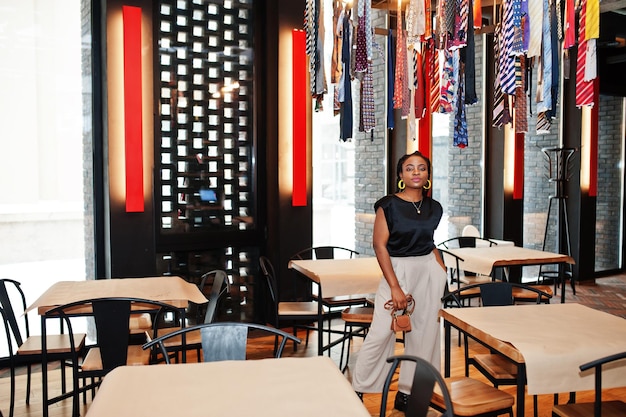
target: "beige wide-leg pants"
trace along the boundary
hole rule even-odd
[[[447,273],[437,261],[434,253],[423,256],[405,257],[392,257],[391,261],[400,285],[405,294],[412,294],[415,301],[415,309],[411,317],[412,331],[405,334],[405,347],[404,354],[418,356],[428,361],[440,371],[441,363],[440,330],[438,314],[447,279]],[[395,354],[396,334],[391,331],[391,313],[383,307],[385,302],[391,299],[391,291],[387,282],[383,277],[376,293],[373,321],[358,355],[352,382],[355,391],[367,393],[381,392],[391,364],[386,362],[387,358]],[[411,388],[415,366],[413,362],[404,361],[400,367],[399,390],[408,394]]]

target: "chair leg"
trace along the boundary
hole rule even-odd
[[[31,366],[32,365],[28,364],[27,369],[27,377],[26,396],[26,404],[29,405],[30,405],[30,399],[31,379],[31,375],[32,371]]]
[[[341,350],[339,367],[342,371],[344,370],[343,363],[343,359],[345,343],[346,337],[348,338],[348,354],[349,356],[350,343],[352,328],[350,325],[350,333],[347,337],[348,328],[348,324],[344,322],[344,333],[342,342],[341,346]],[[346,358],[346,368],[348,363],[348,358]]]
[[[464,334],[464,361],[465,377],[469,377],[469,353],[468,342],[468,338],[467,334]]]
[[[16,376],[15,375],[15,367],[11,365],[10,374],[10,379],[11,377],[10,386],[11,384],[10,391],[10,400],[9,417],[13,417],[14,413],[15,403],[15,394],[16,396],[15,389],[16,382],[15,380]]]

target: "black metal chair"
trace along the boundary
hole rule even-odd
[[[461,277],[461,272],[458,266],[459,258],[447,251],[447,249],[477,247],[478,243],[487,247],[496,246],[498,243],[488,239],[470,235],[468,236],[459,236],[451,238],[437,244],[437,246],[443,253],[456,258],[457,265],[456,268],[450,268],[450,284],[457,283],[457,289],[459,289],[464,280],[466,284],[478,283],[477,278],[470,278],[473,277],[477,277],[475,273],[467,271],[463,271],[463,280]]]
[[[274,268],[270,260],[266,256],[261,256],[259,260],[261,271],[266,281],[271,305],[271,313],[272,325],[277,328],[281,328],[283,323],[289,323],[293,328],[293,333],[296,337],[298,328],[306,329],[307,333],[306,338],[306,345],[308,345],[309,334],[310,330],[318,331],[317,326],[311,324],[317,322],[320,313],[325,315],[327,310],[316,301],[280,301],[277,279]],[[298,345],[294,344],[294,351]]]
[[[580,416],[607,417],[621,417],[626,416],[626,402],[620,400],[602,401],[602,367],[614,365],[616,361],[622,360],[626,359],[626,351],[603,357],[587,363],[580,365],[581,372],[585,372],[591,370],[595,373],[594,392],[594,402],[579,403],[555,404],[552,410],[552,417],[576,417]],[[622,368],[626,367],[622,362]],[[622,372],[626,372],[625,368]]]
[[[248,337],[251,330],[258,330],[281,339],[274,355],[277,359],[281,357],[286,343],[289,339],[298,345],[301,341],[296,337],[277,328],[258,324],[239,322],[218,322],[214,323],[205,323],[181,329],[152,340],[143,345],[143,349],[158,348],[169,365],[170,352],[165,343],[169,338],[178,337],[186,333],[199,331],[202,339],[203,358],[204,362],[229,360],[245,360]]]
[[[54,352],[48,353],[48,361],[59,361],[61,365],[61,394],[67,394],[66,377],[66,368],[71,365],[74,355],[70,338],[73,337],[76,354],[80,355],[84,353],[86,334],[82,333],[74,334],[64,333],[64,328],[61,324],[58,334],[47,335],[45,343],[42,336],[34,336],[30,334],[28,315],[25,311],[27,307],[25,295],[21,287],[21,282],[9,279],[0,279],[0,306],[3,310],[3,318],[7,336],[7,343],[9,347],[9,352],[11,387],[9,417],[14,415],[16,385],[15,376],[17,367],[25,366],[27,371],[26,404],[30,404],[32,365],[38,365],[42,363],[42,350],[44,345],[53,347]],[[12,304],[17,300],[17,305]]]
[[[42,322],[42,333],[46,335],[47,321],[62,319],[71,337],[73,326],[72,321],[79,317],[93,317],[96,333],[96,341],[94,345],[87,346],[88,350],[81,363],[78,359],[79,350],[75,338],[70,337],[73,356],[73,392],[53,398],[48,398],[48,392],[47,381],[44,381],[44,412],[50,404],[72,396],[74,415],[77,415],[79,397],[80,393],[92,390],[92,395],[104,376],[114,368],[124,365],[146,365],[150,363],[150,351],[143,350],[141,345],[134,345],[130,343],[129,322],[131,314],[148,312],[156,315],[160,310],[169,311],[173,314],[180,313],[179,309],[171,305],[161,302],[139,298],[119,297],[106,297],[78,301],[58,306],[49,310],[44,314]],[[42,366],[46,366],[48,354],[43,354]],[[47,346],[43,343],[43,352],[47,352]],[[83,380],[83,385],[79,386],[79,380]],[[85,382],[89,379],[90,383]]]
[[[214,321],[219,303],[230,293],[230,285],[225,271],[221,270],[212,270],[202,275],[201,281],[199,287],[201,291],[210,284],[211,288],[208,302],[197,310],[196,324],[203,323],[210,323]],[[177,361],[179,351],[186,350],[196,350],[198,356],[200,355],[201,345],[201,339],[199,331],[194,333],[186,333],[184,342],[181,337],[167,339],[166,343],[168,351],[173,353]],[[169,320],[169,324],[165,315],[166,311],[162,310],[156,315],[153,328],[149,336],[148,340],[160,337],[166,334],[188,326],[186,323],[181,323],[180,320]],[[157,362],[156,351],[153,361]],[[167,326],[161,327],[162,324]]]
[[[478,417],[497,416],[503,414],[513,415],[512,408],[515,400],[513,396],[488,385],[480,381],[465,377],[457,378],[443,378],[438,370],[427,361],[418,357],[406,355],[391,356],[387,361],[392,363],[383,388],[380,409],[380,416],[384,417],[386,413],[387,399],[392,379],[401,362],[408,361],[415,363],[415,371],[412,385],[405,414],[406,417],[427,417],[430,407],[442,413],[441,417]]]

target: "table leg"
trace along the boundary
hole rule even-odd
[[[525,363],[518,363],[517,378],[516,409],[516,417],[525,417],[525,396],[526,376]]]
[[[318,356],[323,356],[323,320],[324,322],[322,311],[321,285],[319,286],[318,305],[318,321],[317,325],[318,341]]]
[[[563,263],[559,263],[558,265],[558,269],[559,279],[561,286],[561,303],[565,303],[565,280],[566,282],[565,275],[565,264]]]
[[[46,338],[46,322],[45,317],[42,313],[41,318],[41,333],[42,337],[41,341],[42,347],[42,364],[41,368],[42,380],[42,417],[48,417],[48,388],[47,384],[48,380],[47,376],[48,372],[47,367],[47,356],[46,352],[47,347]]]
[[[444,377],[450,377],[451,359],[451,326],[448,321],[444,320]]]

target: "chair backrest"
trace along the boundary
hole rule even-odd
[[[11,279],[0,279],[0,305],[4,310],[7,322],[11,329],[13,336],[18,347],[22,345],[24,340],[29,337],[30,333],[28,320],[26,315],[23,314],[27,307],[24,293],[19,282]],[[11,301],[11,294],[18,294],[18,298],[21,299],[21,305],[19,310],[16,309]],[[23,336],[17,319],[17,317],[24,315],[24,334]],[[10,290],[11,286],[16,291]]]
[[[228,360],[245,360],[248,335],[250,330],[260,330],[270,335],[278,336],[281,340],[275,355],[276,358],[281,358],[285,345],[288,339],[300,344],[300,339],[279,329],[263,325],[253,323],[235,322],[217,322],[213,323],[206,323],[181,329],[154,339],[143,345],[144,350],[154,346],[160,348],[163,355],[167,363],[170,363],[169,355],[166,347],[163,341],[187,332],[201,331],[202,338],[203,360],[206,362]]]
[[[319,246],[315,247],[311,247],[300,251],[293,255],[290,259],[298,259],[302,260],[307,259],[349,259],[353,258],[359,254],[357,251],[343,247],[337,246]]]
[[[103,298],[87,299],[70,303],[53,308],[45,313],[43,322],[43,329],[45,333],[45,322],[50,318],[61,318],[69,329],[69,335],[73,334],[71,318],[77,316],[93,316],[96,329],[97,345],[100,349],[103,371],[108,371],[122,365],[126,365],[129,342],[129,321],[131,313],[148,312],[158,314],[163,311],[178,312],[177,308],[165,303],[146,299],[122,297],[107,297]],[[72,350],[75,351],[75,345],[72,337]]]
[[[501,281],[486,282],[467,285],[453,291],[447,291],[441,299],[445,307],[463,307],[462,301],[464,292],[470,293],[474,289],[479,287],[480,291],[481,304],[486,307],[489,306],[500,306],[513,305],[515,301],[513,294],[513,289],[518,288],[536,293],[537,296],[536,301],[537,304],[550,299],[552,295],[530,285],[520,283],[516,283]]]
[[[6,343],[8,347],[8,351],[10,364],[11,369],[13,369],[13,363],[12,365],[14,350],[13,352],[12,333],[11,326],[9,320],[8,315],[0,305],[0,313],[2,320],[5,332],[4,331]]]
[[[466,237],[476,237],[480,238],[481,236],[479,230],[473,225],[466,225],[462,230],[461,236]]]
[[[202,291],[212,275],[213,279],[211,289],[203,323],[210,323],[214,321],[217,307],[222,296],[230,292],[230,284],[228,281],[226,272],[222,270],[213,270],[203,274],[199,287],[201,291]]]
[[[514,303],[512,286],[510,282],[493,281],[495,282],[481,283],[480,286],[480,295],[482,304],[484,307],[513,305]]]
[[[588,370],[594,369],[595,375],[595,380],[594,387],[595,391],[594,402],[594,417],[602,417],[602,367],[608,364],[619,360],[626,359],[626,351],[622,352],[600,358],[590,362],[580,365],[580,369],[583,373]]]
[[[477,247],[477,242],[481,242],[485,246],[494,246],[498,243],[484,238],[473,236],[457,236],[448,239],[437,244],[438,248],[449,249],[460,248],[473,247]]]
[[[276,279],[275,272],[273,265],[269,259],[265,256],[259,256],[259,262],[262,274],[263,274],[267,281],[271,297],[274,302],[278,302],[278,291]]]
[[[279,303],[278,286],[274,268],[270,260],[265,256],[259,256],[259,262],[260,268],[267,285],[271,305],[272,323],[274,326],[278,326],[278,301]]]
[[[419,357],[407,355],[397,355],[386,359],[392,364],[384,384],[383,389],[380,408],[380,416],[384,417],[386,412],[387,397],[392,380],[398,367],[402,361],[411,361],[415,363],[415,368],[412,387],[405,413],[405,417],[427,417],[433,392],[437,383],[442,393],[445,405],[445,411],[440,417],[454,417],[454,412],[451,397],[444,380],[439,371],[435,368],[427,361]]]

